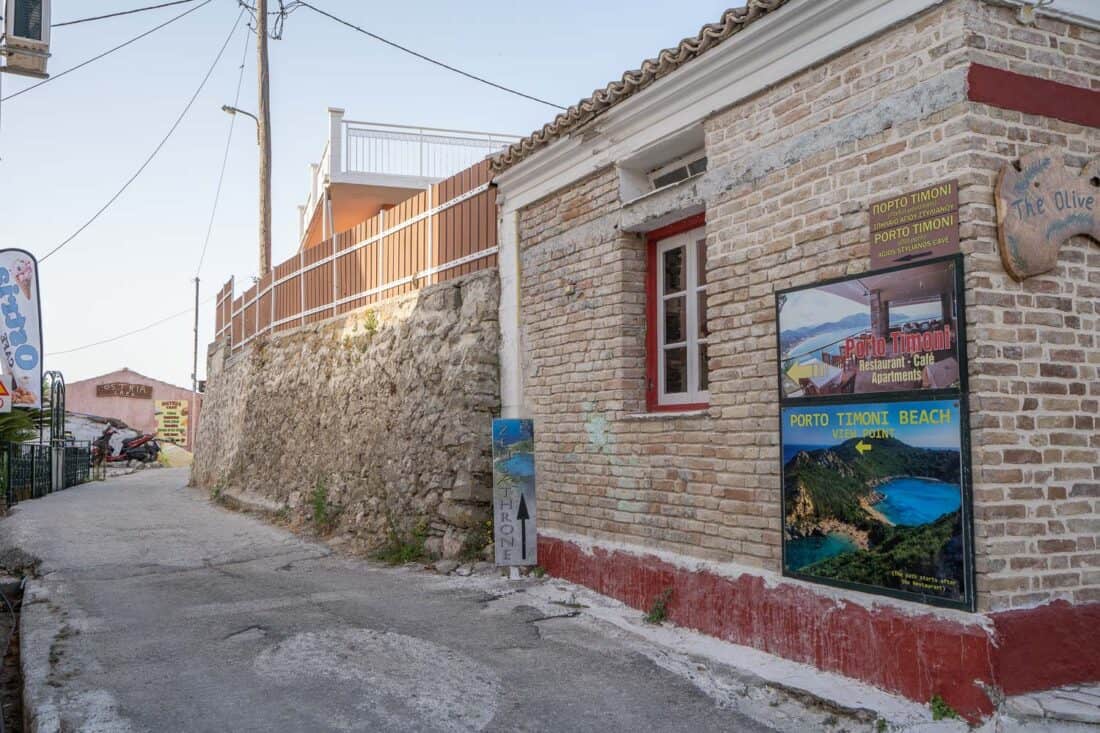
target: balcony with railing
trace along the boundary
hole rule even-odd
[[[299,207],[300,237],[304,246],[309,246],[374,215],[379,209],[399,203],[425,188],[498,152],[520,138],[493,133],[373,123],[344,119],[344,109],[329,108],[329,136],[319,163],[311,165],[311,184],[306,203]]]

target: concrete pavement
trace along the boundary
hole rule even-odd
[[[34,715],[32,730],[144,731],[759,731],[767,728],[732,710],[722,708],[686,677],[658,664],[622,636],[546,602],[525,603],[522,585],[464,583],[412,569],[390,569],[334,555],[331,550],[250,517],[220,508],[186,484],[186,470],[159,470],[91,484],[18,505],[0,524],[0,546],[19,548],[40,560],[39,575],[24,597],[22,642],[28,712]]]

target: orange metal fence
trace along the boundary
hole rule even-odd
[[[496,267],[497,244],[496,192],[489,184],[491,173],[487,160],[469,168],[390,209],[283,262],[235,299],[232,277],[219,291],[216,301],[216,339],[229,338],[233,350],[241,348],[258,335],[285,330],[324,319],[476,271]]]

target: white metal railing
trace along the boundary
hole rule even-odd
[[[518,138],[493,133],[380,124],[354,121],[343,121],[343,172],[406,176],[437,179],[446,177],[477,163],[485,158],[502,150]]]
[[[345,120],[343,109],[329,108],[329,137],[319,163],[311,165],[310,190],[304,205],[299,207],[299,237],[303,237],[328,184],[333,182],[364,183],[363,176],[371,176],[371,183],[382,186],[386,177],[394,177],[393,185],[400,187],[424,186],[457,173],[500,151],[517,140],[519,136],[473,131],[398,125]]]

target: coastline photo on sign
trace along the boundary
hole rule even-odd
[[[0,305],[3,311],[3,326],[0,330],[0,346],[4,359],[3,372],[13,377],[12,403],[14,407],[37,408],[42,407],[42,342],[40,285],[36,259],[27,251],[16,249],[0,249]]]
[[[970,557],[968,492],[964,491],[961,414],[959,400],[917,400],[909,401],[782,407],[783,505],[784,573],[803,578],[928,599],[951,605],[968,605]]]
[[[963,374],[959,332],[961,262],[959,256],[817,284],[776,293],[781,398],[785,400],[805,398],[960,388]]]
[[[536,504],[533,421],[528,419],[494,419],[492,425],[494,500],[494,519],[493,523],[496,564],[502,566],[527,566],[537,564]]]

